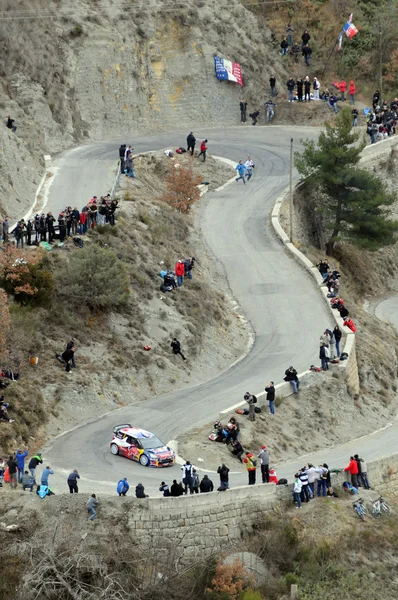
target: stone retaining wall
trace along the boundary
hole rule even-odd
[[[237,487],[225,492],[216,492],[176,498],[161,498],[140,500],[134,499],[126,499],[125,507],[128,512],[128,529],[133,539],[153,555],[159,555],[159,560],[173,552],[181,563],[190,563],[193,559],[207,557],[235,546],[246,535],[254,532],[256,524],[277,508],[283,510],[292,499],[292,486],[278,486],[271,484],[261,484],[254,486]],[[398,453],[391,456],[367,463],[369,480],[372,488],[392,501],[398,496]],[[339,474],[332,474],[332,483],[339,492],[342,484],[349,477],[343,472]],[[109,500],[104,502],[101,510],[106,513]]]

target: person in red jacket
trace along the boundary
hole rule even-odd
[[[183,261],[179,259],[175,266],[175,273],[177,277],[177,284],[179,287],[183,285],[183,280],[185,271],[185,267]]]
[[[349,84],[349,88],[350,102],[352,106],[353,104],[354,106],[355,102],[356,86],[353,80],[351,80]]]
[[[200,145],[200,150],[199,157],[202,156],[203,156],[203,162],[205,162],[206,158],[207,144],[208,140],[206,139],[202,141]]]
[[[355,460],[353,456],[351,456],[349,465],[344,469],[345,472],[349,472],[351,476],[351,482],[354,487],[358,489],[358,471],[359,473],[357,461]]]
[[[346,83],[344,80],[341,80],[339,86],[340,93],[341,95],[340,99],[343,101],[345,100],[345,93],[347,88]]]
[[[246,455],[242,462],[246,464],[246,468],[248,472],[248,485],[254,485],[256,480],[256,466],[254,457],[252,453],[246,451]]]
[[[87,231],[87,208],[86,211],[82,211],[80,214],[79,219],[80,229],[79,233],[81,234],[85,234]]]

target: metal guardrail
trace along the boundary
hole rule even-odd
[[[119,160],[116,176],[113,185],[110,192],[111,199],[114,199],[117,187],[118,187],[121,173],[121,164]]]

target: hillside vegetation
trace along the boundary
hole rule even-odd
[[[286,26],[290,22],[294,28],[293,41],[301,42],[301,35],[306,28],[311,36],[310,44],[313,50],[311,66],[311,71],[326,88],[335,78],[355,79],[357,86],[358,94],[369,102],[374,91],[378,88],[395,97],[398,80],[398,38],[396,30],[396,24],[398,16],[398,4],[393,0],[353,0],[348,4],[343,0],[301,0],[298,2],[258,4],[250,9],[271,29],[274,47],[279,49],[279,45],[286,33]],[[360,32],[351,41],[344,35],[342,51],[337,52],[337,40],[340,32],[352,12],[353,22]],[[289,67],[296,74],[305,72],[303,68],[290,63]]]
[[[0,424],[0,452],[8,452],[21,443],[39,445],[46,426],[50,435],[108,411],[187,384],[203,380],[203,371],[209,379],[241,355],[247,346],[247,336],[243,323],[235,317],[230,304],[221,289],[222,281],[213,288],[213,268],[207,258],[207,249],[193,237],[193,216],[180,213],[160,200],[166,186],[170,160],[162,152],[159,156],[145,155],[134,162],[139,181],[133,185],[124,177],[116,226],[98,226],[84,238],[84,248],[76,247],[70,237],[63,248],[55,244],[50,252],[31,246],[22,251],[9,245],[0,256],[0,283],[8,295],[2,295],[0,309],[8,309],[10,322],[5,341],[8,351],[2,358],[2,365],[21,373],[20,380],[12,383],[4,393],[11,406],[10,415],[16,422]],[[159,272],[166,267],[174,270],[177,260],[195,255],[196,262],[192,280],[185,279],[184,285],[170,293],[161,293]],[[210,158],[200,168],[201,175],[217,185],[226,181],[231,175],[230,168]],[[70,376],[55,358],[73,336],[77,340],[76,368]],[[170,343],[174,335],[180,339],[188,361],[184,362],[171,353]],[[29,365],[29,356],[38,357],[38,365]],[[180,162],[189,162],[191,157],[183,157]]]

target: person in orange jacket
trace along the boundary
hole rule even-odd
[[[355,103],[356,86],[353,80],[352,79],[349,83],[349,87],[350,103],[352,105],[356,104]]]
[[[343,80],[341,80],[339,85],[339,89],[341,96],[340,98],[343,102],[345,99],[345,94],[347,87],[346,82]]]
[[[246,455],[243,461],[246,465],[246,466],[248,473],[248,485],[254,485],[256,481],[256,462],[252,453],[246,451]]]
[[[184,264],[182,260],[178,260],[178,261],[175,266],[175,273],[177,277],[177,284],[179,287],[183,285],[183,280],[185,272],[185,268]]]
[[[358,489],[358,471],[359,473],[357,461],[355,460],[353,456],[351,456],[349,465],[344,469],[345,472],[349,472],[351,476],[351,482],[354,487]]]
[[[206,158],[207,144],[208,140],[206,139],[202,141],[200,145],[200,152],[198,157],[203,156],[203,162],[205,162]]]

